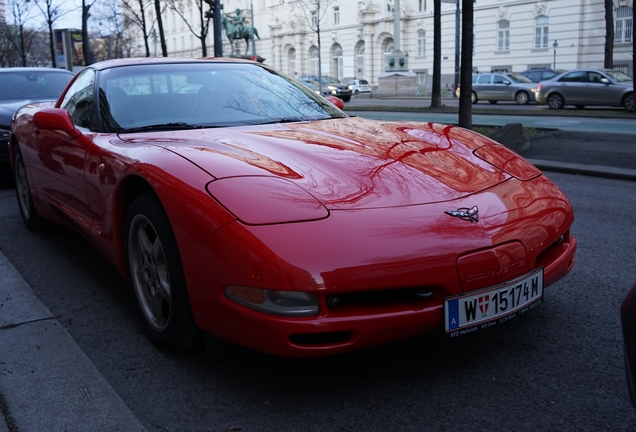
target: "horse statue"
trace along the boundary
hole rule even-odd
[[[234,18],[234,22],[226,16],[222,16],[222,26],[226,29],[226,34],[231,46],[231,55],[234,55],[234,45],[235,41],[243,39],[246,44],[245,52],[247,53],[249,49],[249,43],[253,35],[260,40],[257,29],[250,25],[246,26],[242,23],[243,19],[239,12],[237,12],[238,19]]]

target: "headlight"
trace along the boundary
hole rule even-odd
[[[318,315],[319,310],[319,303],[317,297],[312,293],[306,292],[271,290],[232,285],[230,285],[225,290],[226,297],[235,302],[255,310],[266,313],[277,315],[301,317]]]
[[[541,171],[511,150],[502,145],[488,145],[474,150],[474,154],[483,160],[517,178],[523,181],[530,180],[541,175]]]
[[[8,143],[10,135],[10,131],[2,128],[0,128],[0,144],[4,144]]]
[[[337,87],[333,86],[328,86],[328,89],[333,91],[337,90]]]
[[[276,177],[253,176],[249,177],[233,177],[213,181],[207,185],[208,193],[239,220],[248,225],[263,225],[317,220],[326,218],[329,214],[328,210],[315,198],[300,187],[290,181]]]

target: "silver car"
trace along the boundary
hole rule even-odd
[[[540,82],[537,88],[536,99],[538,103],[547,104],[553,109],[560,109],[567,105],[573,105],[577,108],[581,109],[588,105],[607,106],[621,106],[628,110],[634,110],[634,86],[632,77],[620,71],[611,69],[601,69],[593,70],[586,69],[569,71],[548,80]]]
[[[536,84],[526,77],[518,73],[484,73],[476,75],[476,79],[473,79],[471,100],[473,104],[481,100],[486,100],[492,104],[502,101],[515,101],[519,104],[525,105],[530,101],[535,100],[535,92]]]

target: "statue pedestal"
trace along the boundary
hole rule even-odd
[[[416,75],[414,72],[404,71],[398,72],[387,72],[379,75],[378,80],[379,86],[374,92],[374,96],[380,97],[399,96],[416,96]]]

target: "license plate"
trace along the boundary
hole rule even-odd
[[[445,331],[448,336],[455,337],[493,326],[506,321],[537,306],[543,300],[543,267],[532,272],[510,281],[481,290],[448,297],[444,301]]]

